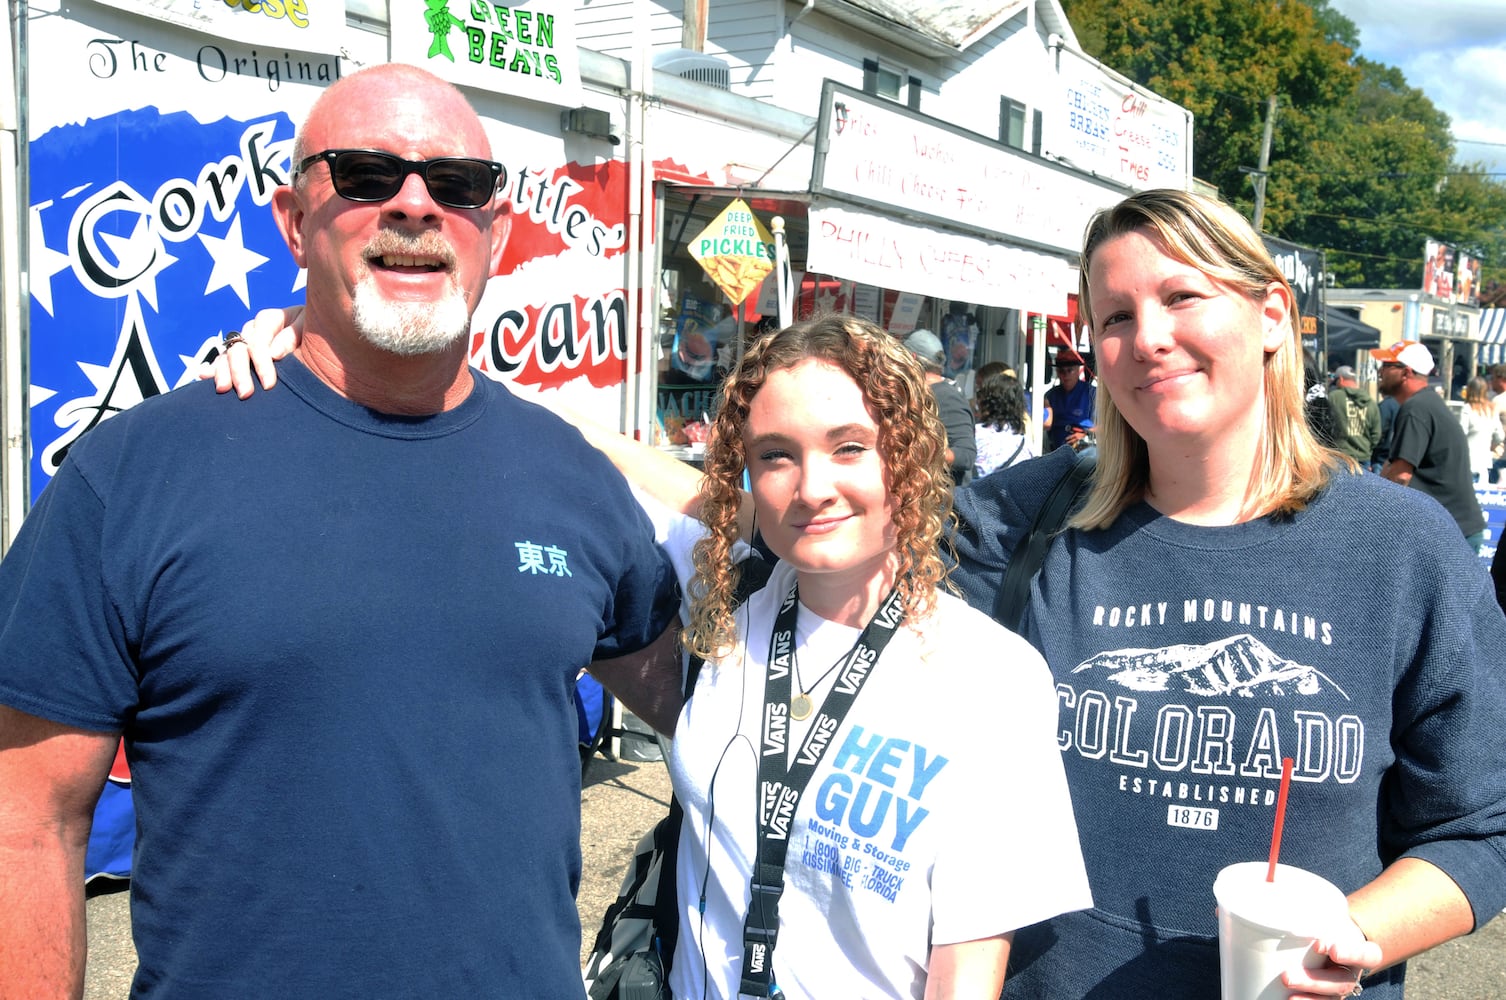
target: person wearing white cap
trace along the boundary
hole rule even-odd
[[[1431,352],[1419,342],[1404,340],[1370,352],[1380,364],[1378,383],[1381,392],[1394,397],[1401,404],[1393,425],[1390,456],[1380,475],[1398,483],[1414,487],[1434,497],[1446,508],[1477,553],[1484,542],[1485,521],[1474,492],[1466,437],[1458,420],[1450,413],[1442,397],[1429,389],[1427,376],[1435,369]]]

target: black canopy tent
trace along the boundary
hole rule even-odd
[[[1325,305],[1319,326],[1326,327],[1326,350],[1330,355],[1337,354],[1350,357],[1355,351],[1379,348],[1381,330],[1362,322],[1353,314],[1343,309]]]

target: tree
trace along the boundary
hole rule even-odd
[[[1257,166],[1268,97],[1277,94],[1281,109],[1272,157],[1286,155],[1315,138],[1317,129],[1311,110],[1339,102],[1358,84],[1358,73],[1349,63],[1350,49],[1326,38],[1313,10],[1304,3],[1251,0],[1070,0],[1063,5],[1088,52],[1122,74],[1191,110],[1195,121],[1194,161],[1198,175],[1217,186],[1231,201],[1248,212],[1254,193],[1244,169]],[[1266,212],[1280,216],[1283,201],[1293,200],[1276,185],[1268,185]]]
[[[1454,153],[1447,116],[1439,113],[1421,92],[1407,86],[1400,70],[1356,57],[1354,64],[1361,74],[1358,87],[1341,103],[1324,111],[1324,135],[1301,157],[1293,157],[1283,172],[1301,192],[1301,207],[1277,221],[1287,239],[1328,249],[1328,265],[1338,285],[1376,287],[1420,287],[1424,244],[1429,237],[1455,240],[1462,221],[1446,211],[1438,195]]]
[[[1255,195],[1246,170],[1257,166],[1267,98],[1277,95],[1278,110],[1266,190],[1264,225],[1269,232],[1295,242],[1324,249],[1339,284],[1372,287],[1420,287],[1424,241],[1436,238],[1479,253],[1486,265],[1485,280],[1506,276],[1506,187],[1475,171],[1457,174],[1449,119],[1397,69],[1354,55],[1361,41],[1355,24],[1323,0],[1062,0],[1084,49],[1122,74],[1191,110],[1195,118],[1194,163],[1199,177],[1214,184],[1226,199],[1249,215]]]
[[[1308,0],[1308,4],[1313,10],[1315,17],[1327,40],[1340,43],[1352,51],[1357,51],[1360,46],[1360,32],[1354,22],[1340,12],[1331,8],[1327,0]]]

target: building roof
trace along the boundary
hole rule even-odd
[[[903,34],[915,34],[954,52],[965,50],[976,41],[987,36],[999,25],[1034,3],[1038,22],[1047,32],[1059,35],[1073,48],[1078,48],[1078,42],[1058,0],[944,0],[928,3],[905,3],[898,0],[816,0],[815,8],[837,19],[859,24],[872,30],[874,20],[882,21]]]

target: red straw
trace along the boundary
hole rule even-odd
[[[1285,757],[1282,761],[1282,771],[1276,808],[1266,881],[1274,882],[1282,835],[1289,788],[1293,769],[1293,758]]]

